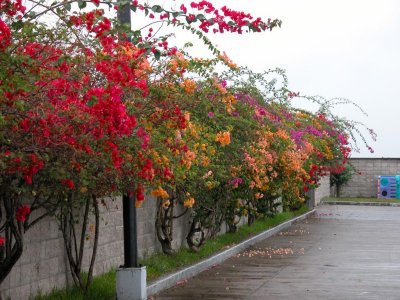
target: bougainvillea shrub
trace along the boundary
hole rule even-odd
[[[217,234],[224,221],[233,232],[241,217],[247,216],[250,224],[256,217],[271,214],[275,200],[282,195],[285,207],[291,208],[304,201],[307,190],[316,187],[320,178],[332,168],[338,169],[344,164],[351,150],[349,141],[357,131],[352,122],[339,119],[324,108],[315,113],[292,108],[290,101],[300,95],[289,90],[284,72],[278,69],[259,74],[233,64],[226,53],[217,51],[205,34],[262,32],[281,25],[279,20],[265,20],[225,7],[217,8],[207,1],[184,3],[176,10],[139,1],[122,1],[117,3],[106,1],[56,1],[48,3],[42,1],[0,0],[0,277],[1,283],[22,254],[24,232],[48,215],[56,216],[63,235],[74,282],[85,291],[90,285],[96,251],[94,246],[87,279],[83,277],[82,256],[89,214],[95,215],[94,245],[97,246],[99,229],[98,207],[103,197],[125,193],[129,194],[138,207],[149,193],[157,198],[156,233],[166,253],[172,252],[173,220],[178,217],[175,207],[182,206],[182,212],[192,214],[187,242],[194,251],[208,238]],[[169,44],[169,35],[158,36],[156,24],[168,25],[172,34],[176,26],[190,30],[212,50],[213,58],[195,58],[190,55],[190,48],[178,49]],[[110,15],[109,10],[120,11],[127,6],[133,13],[143,14],[150,24],[141,30],[132,30]]]

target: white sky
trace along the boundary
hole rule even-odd
[[[368,117],[363,116],[357,109],[350,106],[343,106],[334,111],[339,115],[360,121],[377,132],[378,138],[376,143],[371,143],[376,153],[371,154],[360,143],[361,153],[353,153],[353,157],[400,157],[400,135],[396,132],[400,122],[400,82],[398,73],[400,69],[400,0],[383,0],[379,1],[365,0],[240,0],[230,1],[212,0],[214,7],[225,6],[251,13],[255,17],[282,19],[283,23],[282,28],[276,28],[271,32],[237,35],[238,34],[209,35],[210,39],[229,55],[237,63],[257,71],[278,67],[287,70],[291,90],[310,95],[320,95],[326,98],[341,97],[347,98],[357,103],[368,113]],[[189,7],[190,1],[152,1],[148,2],[162,4],[167,8],[185,2]],[[176,41],[181,44],[195,37],[179,34]],[[196,49],[200,53],[207,53],[202,50]]]
[[[237,64],[248,67],[256,71],[278,68],[286,69],[289,80],[289,88],[304,95],[319,95],[328,99],[336,97],[346,98],[357,103],[369,114],[367,118],[357,109],[350,105],[343,105],[334,110],[337,115],[362,122],[378,134],[377,142],[368,141],[375,151],[372,155],[364,146],[362,142],[359,143],[360,153],[353,152],[352,157],[400,157],[400,134],[396,133],[400,125],[400,39],[400,0],[394,0],[237,0],[233,1],[209,0],[217,8],[226,5],[230,8],[250,13],[255,17],[281,19],[283,23],[281,28],[276,28],[271,32],[244,34],[210,34],[209,38]],[[163,32],[177,32],[175,43],[181,47],[187,41],[195,42],[194,55],[211,56],[210,52],[192,35],[186,32],[178,32],[172,27]],[[181,3],[186,3],[189,8],[191,1],[155,0],[148,0],[150,4],[160,4],[168,9],[172,7],[178,8]],[[137,29],[148,23],[149,19],[143,20],[139,14],[132,14],[133,29]],[[315,106],[298,101],[299,106],[313,110]]]
[[[363,122],[368,128],[373,128],[379,137],[375,143],[368,139],[375,151],[372,155],[360,142],[361,153],[353,153],[353,157],[400,157],[400,134],[396,133],[400,125],[400,40],[400,0],[394,0],[237,0],[233,1],[209,0],[217,9],[227,4],[229,8],[246,11],[256,17],[279,19],[283,20],[282,28],[276,28],[271,32],[244,34],[210,34],[209,38],[235,62],[240,65],[247,66],[255,71],[278,68],[286,69],[289,80],[289,89],[305,95],[319,95],[328,99],[336,97],[346,98],[357,103],[368,113],[368,118],[351,106],[341,106],[334,110],[337,115]],[[192,35],[186,32],[178,32],[172,27],[163,32],[177,32],[175,42],[181,46],[188,41],[195,42],[194,53],[200,56],[210,56],[210,52]],[[150,4],[162,4],[166,9],[186,3],[189,8],[191,0],[148,0]],[[132,14],[133,29],[137,29],[148,23],[149,18],[145,21],[136,14]],[[305,107],[311,110],[316,107],[308,103]],[[303,108],[305,103],[298,102]]]

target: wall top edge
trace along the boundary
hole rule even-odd
[[[382,157],[378,158],[380,157],[374,158],[368,157],[364,158],[360,157],[352,157],[348,159],[351,160],[400,160],[400,157]]]

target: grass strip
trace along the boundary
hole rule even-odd
[[[386,198],[382,199],[378,198],[344,198],[338,197],[340,198],[330,197],[326,197],[322,199],[322,203],[331,202],[363,202],[382,203],[400,203],[400,199]]]
[[[88,295],[84,295],[81,290],[74,286],[69,288],[59,289],[55,289],[48,294],[44,295],[40,294],[32,299],[39,300],[108,300],[115,299],[115,289],[116,281],[115,270],[111,271],[98,276],[94,277],[93,281],[89,289]]]
[[[185,248],[178,251],[172,255],[161,254],[156,254],[146,259],[140,261],[141,264],[146,266],[147,276],[147,281],[151,282],[162,276],[193,264],[198,262],[228,247],[239,243],[244,240],[302,214],[308,211],[308,207],[304,207],[294,212],[283,212],[273,217],[256,220],[252,226],[242,225],[236,233],[227,233],[209,240],[200,248],[199,252],[195,253]],[[109,272],[95,277],[89,291],[88,295],[84,295],[80,290],[74,287],[63,289],[56,289],[46,295],[38,295],[34,300],[109,300],[115,298],[115,270]]]

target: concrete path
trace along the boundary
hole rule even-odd
[[[318,208],[315,217],[304,221],[256,245],[201,274],[155,296],[150,299],[297,299],[400,299],[400,207],[340,206],[325,205]]]

